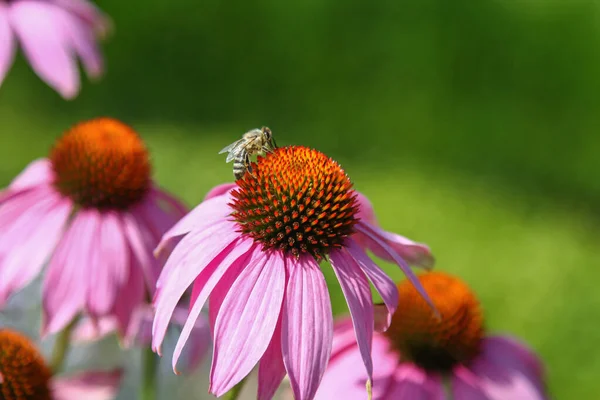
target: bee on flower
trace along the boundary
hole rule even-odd
[[[366,198],[354,190],[349,177],[337,162],[319,151],[302,146],[287,146],[274,149],[251,165],[252,173],[246,172],[234,183],[221,185],[211,190],[203,201],[164,235],[155,252],[160,257],[168,257],[158,281],[155,300],[156,314],[153,325],[153,346],[159,354],[171,316],[187,288],[192,287],[190,311],[174,352],[173,363],[174,369],[196,320],[207,301],[214,344],[209,392],[217,396],[223,395],[244,379],[253,368],[258,364],[258,400],[271,399],[286,373],[297,400],[308,400],[314,397],[330,357],[333,335],[333,322],[330,299],[321,264],[325,259],[330,262],[346,297],[366,374],[371,380],[373,369],[371,355],[374,327],[373,305],[369,281],[381,295],[386,306],[382,329],[386,329],[398,304],[398,292],[395,284],[367,254],[367,250],[398,265],[424,298],[428,297],[408,264],[431,268],[434,260],[428,247],[382,229],[376,223],[372,207]]]

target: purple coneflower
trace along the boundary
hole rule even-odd
[[[86,372],[64,377],[60,376],[54,377],[40,352],[30,340],[20,333],[9,329],[0,329],[0,398],[7,400],[108,400],[116,398],[122,374],[120,370]]]
[[[333,323],[329,293],[319,262],[325,258],[329,260],[339,280],[350,309],[362,357],[368,376],[372,374],[371,347],[374,324],[373,306],[369,280],[381,295],[387,307],[387,324],[399,303],[396,285],[366,254],[365,247],[398,264],[422,294],[426,296],[406,261],[429,266],[433,261],[427,247],[383,231],[375,225],[371,206],[353,190],[351,181],[338,163],[318,151],[300,146],[277,148],[252,166],[252,171],[234,184],[220,186],[212,190],[205,200],[164,235],[156,253],[171,252],[157,284],[156,315],[153,326],[153,347],[159,352],[172,313],[185,290],[193,284],[190,313],[176,347],[173,359],[174,368],[196,320],[207,299],[214,342],[210,387],[210,393],[221,396],[244,378],[259,363],[258,399],[270,399],[287,372],[296,398],[302,400],[313,398],[328,361],[332,345]]]
[[[483,317],[477,298],[467,285],[458,278],[439,272],[429,272],[418,277],[431,297],[442,318],[436,317],[414,288],[407,282],[400,283],[398,289],[402,300],[389,329],[384,333],[376,333],[373,342],[373,358],[374,366],[373,398],[377,400],[439,400],[443,399],[466,400],[546,400],[543,368],[541,362],[531,350],[511,337],[503,336],[486,336],[483,324]],[[337,322],[334,330],[333,349],[329,365],[315,399],[326,400],[337,398],[348,400],[364,400],[364,384],[369,377],[355,365],[360,359],[360,350],[353,336],[351,323],[347,317]]]
[[[97,38],[105,35],[109,29],[110,22],[94,5],[86,0],[0,0],[0,85],[11,66],[16,52],[16,42],[19,41],[27,59],[38,76],[65,98],[70,99],[77,95],[80,85],[77,58],[81,60],[88,75],[92,78],[100,77],[103,70],[103,60],[96,42]]]
[[[96,319],[110,314],[116,318],[121,333],[125,333],[134,310],[152,297],[160,266],[151,253],[161,237],[185,212],[184,207],[175,199],[155,186],[151,179],[151,166],[147,150],[142,140],[132,128],[114,119],[102,118],[78,124],[64,134],[56,143],[48,159],[34,160],[0,195],[0,308],[12,293],[20,290],[35,278],[47,263],[42,292],[43,318],[43,334],[54,333],[62,330],[82,311]]]

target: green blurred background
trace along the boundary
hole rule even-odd
[[[107,73],[101,83],[85,83],[78,99],[67,103],[37,79],[21,56],[0,90],[0,182],[4,185],[33,158],[43,156],[58,135],[76,121],[102,115],[120,118],[136,127],[151,147],[157,180],[193,206],[211,186],[231,179],[231,168],[217,152],[248,129],[268,124],[275,133],[279,145],[302,144],[316,147],[341,162],[359,189],[370,197],[383,226],[430,245],[438,260],[437,267],[460,275],[475,288],[483,303],[490,331],[511,332],[526,340],[546,360],[551,392],[558,399],[592,399],[598,395],[600,320],[598,202],[600,198],[600,113],[600,6],[597,1],[575,0],[522,1],[482,0],[359,1],[307,0],[295,4],[281,1],[106,0],[98,3],[115,20],[116,32],[105,45]],[[340,291],[331,285],[338,313],[346,310]]]

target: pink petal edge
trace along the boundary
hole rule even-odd
[[[330,299],[325,279],[316,261],[310,255],[301,255],[297,260],[294,256],[287,260],[288,273],[289,277],[284,304],[282,324],[282,351],[284,362],[296,400],[308,400],[314,397],[327,365],[331,351],[332,344],[333,322]]]

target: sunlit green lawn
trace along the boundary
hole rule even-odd
[[[597,312],[600,306],[600,292],[595,288],[600,276],[598,269],[598,241],[588,217],[577,210],[562,208],[548,199],[528,197],[484,181],[446,171],[428,169],[421,166],[399,168],[393,166],[377,169],[372,166],[344,162],[344,154],[329,154],[341,161],[359,189],[369,196],[384,227],[430,245],[438,261],[437,268],[458,274],[471,284],[481,298],[490,331],[511,332],[523,338],[542,355],[548,366],[550,387],[555,397],[562,399],[591,399],[596,395],[597,379],[600,374],[600,353],[595,346],[600,335]],[[216,152],[236,136],[229,131],[219,139],[214,134],[208,139],[190,135],[202,130],[193,126],[166,126],[135,124],[151,147],[157,180],[165,187],[179,195],[190,205],[196,204],[211,186],[231,179],[231,168]],[[43,156],[57,135],[69,122],[29,118],[5,109],[1,111],[3,136],[0,152],[0,183],[4,185],[33,158]],[[345,312],[344,300],[334,281],[333,274],[328,271],[336,313]],[[399,271],[388,265],[387,270],[400,280]],[[292,140],[285,137],[281,144],[290,144]]]

